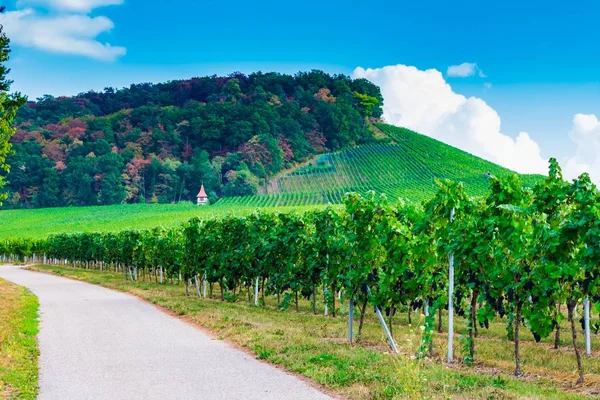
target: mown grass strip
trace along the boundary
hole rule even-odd
[[[12,284],[0,278],[0,399],[36,399],[38,390],[38,350],[36,337],[38,332],[38,301],[36,297],[24,288]]]
[[[307,377],[346,398],[354,399],[423,398],[490,399],[576,399],[593,397],[593,387],[572,388],[558,377],[565,372],[557,371],[556,377],[545,375],[537,376],[536,365],[527,366],[533,373],[521,379],[514,379],[510,373],[512,365],[499,363],[498,354],[510,353],[510,341],[501,349],[497,348],[499,342],[495,337],[502,334],[500,324],[490,330],[491,340],[481,341],[479,355],[485,361],[473,368],[456,365],[450,366],[431,360],[417,361],[412,356],[419,344],[420,331],[417,323],[411,327],[401,322],[402,316],[397,316],[394,334],[403,354],[397,358],[388,353],[383,333],[374,318],[367,318],[361,344],[351,347],[345,343],[346,318],[327,318],[310,314],[310,303],[303,302],[300,313],[273,310],[274,298],[267,298],[268,308],[248,306],[243,299],[236,303],[207,300],[192,296],[186,297],[181,286],[174,285],[124,281],[119,274],[87,270],[36,265],[36,269],[130,293],[182,316],[196,325],[208,328],[219,338],[249,349],[260,359],[280,365],[288,370]],[[572,363],[568,354],[555,353],[554,358],[566,368]],[[435,341],[437,351],[443,353],[443,333]],[[535,364],[538,353],[527,355],[527,359]],[[533,345],[525,346],[528,350],[536,351]]]

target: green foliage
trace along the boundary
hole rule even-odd
[[[16,166],[9,174],[5,195],[11,196],[6,208],[75,205],[98,205],[149,202],[172,203],[184,200],[193,201],[202,182],[213,200],[223,196],[253,195],[257,193],[258,179],[266,180],[287,168],[325,151],[332,151],[367,140],[373,135],[364,120],[368,116],[382,113],[380,89],[365,80],[357,82],[344,75],[329,75],[317,70],[291,76],[274,73],[234,74],[222,77],[214,76],[156,84],[141,84],[118,90],[106,88],[103,93],[90,92],[71,97],[54,98],[48,95],[26,104],[16,118],[17,132],[12,139],[16,152],[8,161]],[[227,174],[247,170],[240,185],[227,179]],[[15,111],[11,109],[5,116],[11,121]],[[7,156],[0,152],[0,163]],[[51,192],[47,197],[42,190]]]
[[[334,293],[342,288],[346,298],[357,301],[364,312],[368,304],[383,308],[391,316],[399,306],[422,310],[426,314],[418,357],[432,351],[432,335],[436,312],[448,303],[449,276],[448,271],[449,255],[455,256],[455,280],[452,300],[456,314],[466,317],[466,335],[462,337],[464,362],[471,365],[475,360],[475,329],[489,326],[489,320],[499,317],[506,321],[508,338],[514,341],[516,373],[520,373],[519,341],[521,328],[526,327],[538,341],[550,334],[560,321],[555,307],[566,302],[573,327],[574,309],[585,298],[589,298],[595,311],[600,310],[600,220],[599,193],[586,174],[570,183],[564,182],[558,164],[551,159],[549,177],[532,188],[525,186],[516,174],[490,178],[489,190],[484,198],[469,197],[463,183],[438,179],[436,196],[421,205],[389,202],[385,195],[349,193],[345,195],[343,208],[329,207],[305,213],[273,213],[255,212],[247,216],[228,215],[218,219],[192,219],[182,227],[165,230],[67,234],[54,235],[44,240],[15,240],[1,243],[0,254],[11,254],[20,259],[36,254],[88,264],[96,261],[121,266],[126,276],[129,267],[135,268],[132,278],[136,279],[138,270],[154,275],[159,267],[164,268],[167,278],[189,282],[202,276],[210,283],[218,282],[225,292],[221,292],[222,300],[239,298],[243,289],[248,291],[258,279],[264,291],[277,295],[279,308],[286,309],[301,296],[314,301],[319,289],[324,287],[325,300],[335,313]],[[573,340],[579,371],[583,375],[573,328]]]
[[[10,141],[16,130],[13,128],[12,124],[18,110],[25,102],[26,98],[17,93],[9,94],[11,82],[7,77],[9,70],[6,64],[9,58],[10,48],[9,46],[10,42],[4,31],[2,26],[0,26],[0,190],[4,187],[5,183],[4,173],[10,172],[10,162],[7,163],[7,159],[11,153],[11,145]],[[2,201],[8,197],[8,194],[0,192],[0,205],[2,205]],[[0,11],[4,12],[4,6]]]
[[[224,188],[224,194],[227,196],[250,196],[256,194],[258,190],[258,180],[250,171],[243,169],[236,171],[230,171],[227,176],[228,183]]]

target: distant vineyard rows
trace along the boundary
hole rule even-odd
[[[242,206],[265,207],[292,206],[323,204],[341,204],[344,193],[355,192],[364,195],[371,190],[385,194],[391,198],[401,198],[417,201],[430,199],[436,192],[435,179],[450,179],[463,182],[469,195],[483,195],[489,185],[489,175],[500,177],[508,175],[510,171],[435,140],[408,130],[379,123],[378,128],[391,139],[391,143],[364,145],[320,156],[314,166],[303,167],[279,177],[266,187],[267,194],[256,196],[222,198],[216,205],[223,206]],[[534,176],[522,176],[526,184],[533,184],[541,178]]]

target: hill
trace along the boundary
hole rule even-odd
[[[74,207],[26,210],[1,210],[0,238],[17,237],[41,238],[53,233],[91,231],[115,231],[128,228],[137,229],[176,225],[193,217],[216,217],[232,213],[239,214],[251,213],[258,206],[276,211],[287,211],[329,203],[340,203],[344,193],[351,191],[364,193],[370,190],[385,194],[392,198],[400,197],[414,201],[426,200],[436,191],[435,178],[446,178],[463,182],[471,195],[483,194],[489,182],[489,175],[504,176],[514,172],[428,137],[405,129],[383,124],[375,124],[379,139],[376,143],[361,145],[319,155],[299,167],[278,175],[262,187],[263,195],[227,197],[208,207],[199,207],[188,202],[177,204],[129,204],[89,207]],[[542,177],[536,175],[521,175],[524,182],[531,185]]]
[[[216,205],[223,206],[248,206],[261,207],[292,206],[341,202],[342,195],[349,191],[364,193],[370,190],[385,194],[392,198],[403,198],[414,201],[426,200],[436,191],[435,179],[449,179],[463,182],[470,195],[482,195],[487,188],[490,175],[501,177],[514,172],[431,138],[406,129],[384,124],[375,124],[383,138],[377,143],[359,146],[321,155],[306,165],[278,177],[263,188],[264,195],[227,198],[220,200]],[[526,184],[532,184],[540,179],[540,175],[520,175]]]
[[[168,203],[194,199],[202,182],[213,202],[223,196],[257,194],[258,187],[283,170],[320,154],[367,142],[373,139],[366,118],[381,116],[382,98],[378,87],[364,79],[352,79],[344,75],[330,75],[320,71],[309,71],[292,76],[277,73],[231,74],[223,77],[213,76],[155,84],[139,84],[119,90],[108,88],[101,92],[90,92],[71,97],[43,97],[22,107],[15,120],[17,131],[12,140],[14,154],[7,159],[12,168],[7,177],[8,184],[4,189],[9,196],[3,208],[23,208],[102,205],[151,202]]]

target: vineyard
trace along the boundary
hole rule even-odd
[[[218,206],[240,206],[263,207],[288,206],[319,204],[340,204],[345,193],[353,191],[364,195],[371,190],[385,194],[391,198],[402,198],[414,201],[422,201],[432,197],[436,192],[435,179],[448,179],[463,182],[467,193],[471,195],[483,195],[489,185],[489,175],[500,177],[512,174],[509,170],[433,139],[406,129],[378,123],[377,127],[389,140],[385,143],[363,145],[323,155],[317,158],[313,164],[299,168],[276,179],[265,187],[266,195],[224,198],[217,203]],[[534,175],[521,177],[525,183],[531,185],[542,178]]]
[[[491,321],[504,323],[508,339],[513,343],[514,374],[522,375],[520,346],[524,331],[529,331],[538,342],[553,335],[555,349],[560,347],[561,337],[568,337],[571,345],[560,350],[570,353],[578,384],[585,381],[582,353],[590,355],[600,327],[600,194],[586,174],[570,183],[565,182],[556,160],[551,160],[549,177],[530,188],[516,175],[490,178],[490,185],[484,196],[470,197],[462,183],[438,181],[435,196],[422,205],[402,202],[395,203],[380,195],[351,193],[344,196],[344,207],[307,211],[303,213],[261,213],[201,220],[194,218],[180,227],[110,233],[89,233],[53,235],[44,240],[23,239],[0,242],[0,251],[4,261],[14,259],[55,264],[73,264],[80,267],[119,272],[126,280],[182,283],[188,296],[192,291],[201,297],[212,297],[217,292],[222,302],[241,297],[258,306],[274,301],[280,309],[297,309],[301,298],[309,300],[314,313],[318,313],[317,298],[324,303],[324,313],[332,317],[338,316],[341,303],[348,302],[350,343],[361,335],[365,313],[374,306],[393,352],[397,349],[393,333],[393,317],[397,310],[422,311],[426,317],[416,358],[425,358],[433,353],[432,334],[444,309],[448,317],[448,362],[456,359],[453,348],[456,314],[464,321],[460,343],[462,362],[468,366],[476,362],[479,331],[488,328]],[[577,337],[583,330],[585,339],[584,349],[579,347]],[[353,326],[355,308],[359,311],[357,335]],[[563,332],[559,324],[566,318],[570,328]]]

